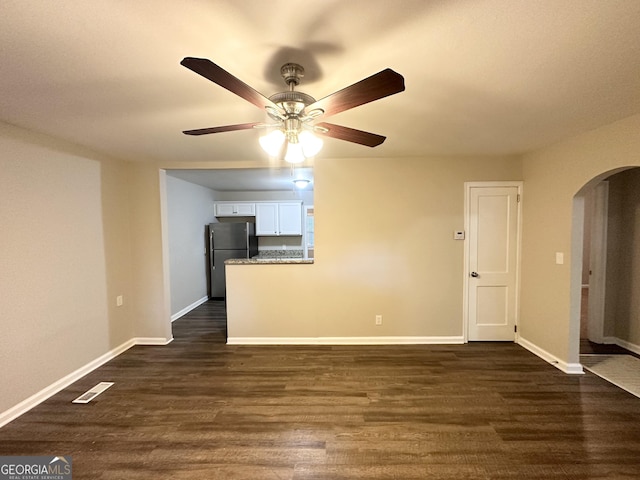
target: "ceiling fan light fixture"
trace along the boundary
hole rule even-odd
[[[312,133],[306,130],[299,132],[295,130],[289,130],[285,131],[279,128],[259,137],[259,142],[262,148],[272,157],[280,156],[283,145],[286,141],[285,161],[289,163],[301,163],[307,158],[315,156],[321,149],[323,145],[323,141]]]
[[[260,137],[259,142],[261,146],[270,156],[274,157],[278,156],[281,150],[283,144],[285,140],[285,135],[283,131],[278,129],[272,131],[269,133]]]

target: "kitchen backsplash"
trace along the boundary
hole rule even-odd
[[[257,256],[252,258],[303,258],[303,250],[291,249],[282,250],[284,249],[279,249],[277,250],[260,250]]]

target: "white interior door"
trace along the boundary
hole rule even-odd
[[[515,331],[517,311],[517,295],[519,232],[519,185],[485,185],[467,185],[467,229],[468,233],[467,311],[468,341],[514,341]]]

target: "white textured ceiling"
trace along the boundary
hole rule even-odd
[[[216,190],[225,192],[252,191],[287,191],[296,190],[293,180],[304,179],[310,181],[304,190],[313,191],[313,169],[309,167],[297,167],[293,169],[286,167],[280,168],[256,168],[203,170],[199,169],[173,169],[166,172],[171,176]]]
[[[536,149],[561,139],[640,112],[640,0],[315,0],[311,1],[251,0],[134,0],[3,0],[0,10],[0,120],[69,141],[112,156],[133,161],[259,163],[269,166],[252,130],[193,137],[182,135],[181,130],[265,120],[259,109],[178,64],[184,56],[207,57],[267,96],[284,89],[278,67],[289,61],[301,63],[307,71],[299,89],[318,99],[390,66],[405,77],[407,91],[333,116],[327,121],[388,136],[386,143],[374,149],[328,138],[320,157],[375,157],[441,155],[512,154]]]

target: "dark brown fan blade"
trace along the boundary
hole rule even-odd
[[[264,125],[260,122],[256,122],[254,123],[249,123],[206,128],[200,129],[191,130],[183,131],[184,134],[191,135],[201,135],[232,131],[240,130],[251,129],[258,125]]]
[[[224,88],[248,101],[264,111],[265,106],[270,106],[280,112],[281,110],[276,104],[231,74],[209,60],[200,58],[186,57],[180,63],[184,66]]]
[[[352,108],[404,91],[405,89],[403,76],[390,69],[386,69],[382,71],[343,89],[325,97],[306,107],[304,111],[308,112],[319,108],[323,110],[325,116],[333,115]]]
[[[377,146],[381,144],[385,141],[386,137],[371,133],[343,126],[323,122],[315,125],[327,130],[326,132],[316,131],[315,133],[338,139],[371,147]]]

